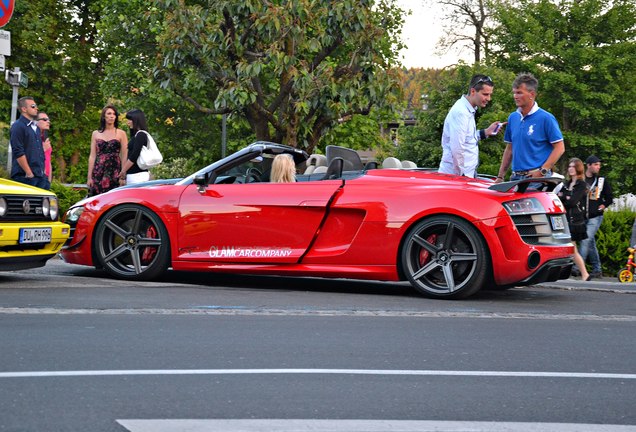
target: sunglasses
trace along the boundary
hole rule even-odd
[[[43,121],[50,122],[50,119],[48,118],[40,118],[36,120],[39,121]]]
[[[494,84],[492,78],[488,76],[484,76],[486,77],[479,78],[473,85],[472,88],[474,88],[480,84],[484,83],[490,86],[493,86]]]
[[[36,104],[31,104],[30,107],[34,109],[35,109],[39,106]]]

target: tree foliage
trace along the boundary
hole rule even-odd
[[[53,167],[57,178],[63,181],[86,181],[86,163],[90,141],[91,128],[97,126],[101,104],[101,96],[95,78],[102,75],[102,56],[94,47],[96,35],[95,25],[97,18],[95,11],[96,1],[86,0],[40,0],[36,2],[16,2],[14,14],[10,22],[4,29],[11,32],[12,51],[6,62],[7,68],[19,67],[29,78],[28,89],[19,88],[19,96],[29,95],[35,98],[41,110],[47,112],[52,120]],[[0,91],[3,122],[7,137],[11,106],[11,87],[5,84]]]
[[[172,91],[161,88],[160,83],[154,76],[159,47],[157,40],[163,26],[163,13],[144,0],[102,0],[102,18],[98,24],[100,48],[108,53],[101,89],[106,100],[113,102],[124,111],[134,108],[142,109],[146,114],[151,132],[157,140],[166,158],[165,167],[155,170],[154,175],[184,176],[191,170],[212,162],[222,156],[221,116],[199,112]],[[253,139],[247,125],[240,119],[230,117],[228,121],[227,138],[228,151],[235,150]],[[170,160],[182,161],[174,164]]]
[[[393,0],[336,0],[320,2],[309,0],[248,0],[240,2],[220,0],[189,2],[182,0],[155,0],[156,12],[162,15],[156,73],[164,88],[173,90],[198,110],[208,114],[236,113],[248,121],[257,139],[272,140],[307,149],[311,152],[326,131],[354,114],[368,114],[373,106],[394,103],[396,87],[392,71],[400,44],[398,37],[402,21],[402,11],[396,7]]]
[[[604,173],[609,176],[618,191],[628,192],[636,186],[633,173],[636,168],[635,141],[636,88],[633,84],[636,78],[636,5],[632,0],[519,0],[512,3],[508,1],[498,3],[493,6],[498,24],[495,30],[493,57],[499,67],[516,72],[530,71],[540,79],[539,104],[556,116],[563,131],[566,144],[566,156],[561,158],[559,165],[563,173],[568,158],[574,156],[584,159],[590,154],[595,153],[605,161]]]

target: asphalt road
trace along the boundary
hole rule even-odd
[[[406,284],[300,278],[254,277],[170,272],[161,282],[126,283],[106,278],[103,273],[53,260],[42,269],[0,274],[0,431],[191,431],[546,431],[636,431],[636,343],[636,299],[634,285],[617,284],[609,280],[583,283],[574,280],[498,292],[485,292],[465,301],[438,301],[421,298]]]

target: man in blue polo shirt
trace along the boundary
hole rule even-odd
[[[563,137],[555,117],[550,113],[540,108],[535,101],[538,88],[538,81],[532,74],[526,73],[517,76],[513,83],[513,95],[517,110],[510,114],[503,141],[507,144],[504,151],[498,175],[497,182],[502,182],[508,169],[512,164],[512,174],[510,180],[518,180],[526,178],[551,177],[552,168],[564,152],[565,148]]]
[[[12,151],[12,160],[11,179],[26,184],[46,189],[50,189],[50,184],[44,170],[45,160],[43,147],[41,139],[41,134],[36,121],[38,113],[38,108],[33,98],[29,96],[25,96],[18,100],[18,108],[22,114],[13,124],[10,129],[10,143]]]

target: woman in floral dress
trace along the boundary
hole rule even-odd
[[[106,192],[119,186],[119,177],[122,164],[127,158],[127,151],[128,143],[127,136],[124,131],[118,128],[118,113],[116,109],[113,105],[108,105],[102,109],[100,121],[100,129],[93,131],[91,141],[91,146],[88,167],[88,177],[87,181],[89,189],[88,195],[91,196]]]

